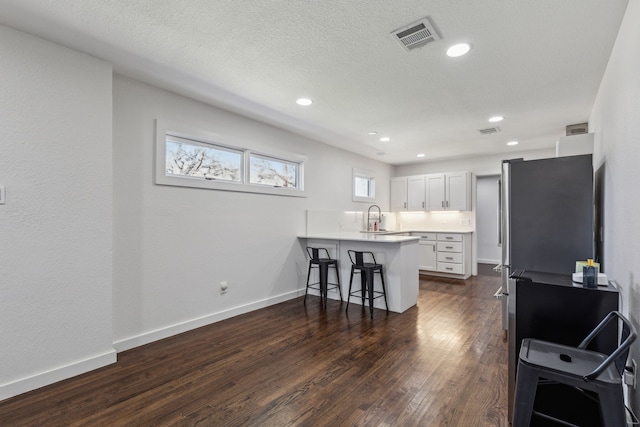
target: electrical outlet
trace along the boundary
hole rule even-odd
[[[220,294],[226,294],[228,289],[228,285],[227,281],[221,281],[220,284]]]

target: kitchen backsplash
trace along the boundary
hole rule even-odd
[[[475,217],[471,211],[461,211],[459,212],[398,212],[396,215],[396,230],[425,230],[436,231],[440,230],[453,231],[475,231]]]
[[[386,230],[391,231],[413,230],[448,231],[475,231],[475,218],[472,212],[460,212],[381,212],[385,219],[383,222],[386,226]],[[307,234],[331,233],[340,231],[349,232],[365,230],[367,211],[335,211],[307,210]],[[377,211],[374,216],[377,218]]]
[[[344,231],[349,232],[365,230],[367,211],[331,211],[307,210],[307,234],[328,233]],[[393,230],[396,229],[397,215],[389,212],[382,212],[383,217],[385,218],[384,222],[388,225],[387,229]],[[377,211],[371,214],[371,219],[377,219]]]

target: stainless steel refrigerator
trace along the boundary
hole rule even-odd
[[[500,241],[502,248],[502,286],[498,293],[502,293],[503,328],[509,330],[509,416],[512,410],[517,354],[518,350],[512,332],[515,315],[515,303],[509,290],[516,285],[510,277],[516,271],[529,271],[570,275],[575,269],[575,262],[593,257],[594,243],[593,224],[594,214],[593,191],[593,168],[591,154],[535,160],[509,160],[503,162],[500,184]]]

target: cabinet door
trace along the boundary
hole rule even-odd
[[[407,187],[408,193],[407,202],[409,211],[416,211],[425,210],[425,199],[426,195],[425,188],[425,176],[418,176],[416,177],[409,177],[407,180]]]
[[[390,184],[390,206],[392,211],[403,211],[407,210],[407,178],[392,178]]]
[[[424,270],[435,271],[436,269],[437,261],[436,242],[429,242],[428,243],[420,242],[419,247],[419,269]]]
[[[434,211],[445,210],[445,174],[430,174],[425,176],[427,192],[427,210]]]
[[[462,172],[458,173],[450,173],[446,175],[446,197],[445,206],[447,210],[452,210],[465,211],[470,209],[469,202],[469,174],[466,172]]]

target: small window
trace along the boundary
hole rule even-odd
[[[230,138],[205,132],[195,129],[187,129],[179,125],[172,125],[170,129],[162,120],[156,120],[155,184],[173,186],[296,197],[305,197],[304,182],[304,167],[306,157],[291,153],[270,152],[269,148],[257,143],[246,146],[226,143]]]
[[[364,202],[372,202],[375,198],[375,178],[373,173],[356,169],[353,169],[353,201]]]
[[[197,178],[209,180],[220,180],[242,182],[242,165],[243,151],[229,149],[225,147],[213,145],[176,137],[168,137],[166,141],[166,175]]]
[[[257,154],[251,152],[249,164],[249,174],[250,178],[249,183],[274,187],[292,188],[295,189],[299,188],[299,164],[294,162],[284,160]]]

